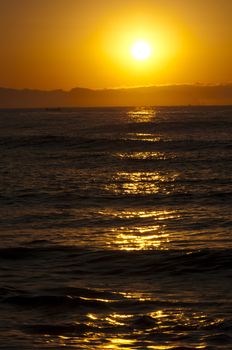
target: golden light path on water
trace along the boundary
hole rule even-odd
[[[128,333],[128,328],[131,323],[135,319],[136,315],[131,313],[122,313],[113,312],[108,314],[90,313],[86,314],[86,321],[85,325],[96,331],[86,331],[81,336],[69,335],[49,335],[45,336],[45,342],[49,345],[70,346],[82,349],[87,349],[91,348],[98,349],[110,349],[114,350],[121,349],[136,349],[142,346],[146,349],[166,350],[177,349],[177,345],[175,345],[169,340],[157,341],[155,345],[154,340],[148,338],[145,341],[137,340],[147,334],[157,334],[157,338],[160,333],[169,335],[173,333],[183,338],[187,336],[186,328],[196,329],[215,326],[220,320],[211,321],[204,312],[187,312],[189,311],[159,309],[148,313],[144,317],[147,325],[142,326],[134,324],[134,329]],[[205,349],[207,346],[203,340],[194,345],[194,349]],[[129,294],[127,298],[134,298],[133,294]],[[177,324],[180,330],[176,331]],[[144,300],[141,296],[140,300],[141,302]],[[109,333],[110,328],[111,332]]]
[[[127,136],[126,140],[136,140],[150,142],[158,142],[160,141],[160,137],[155,135],[156,134],[148,133],[128,133]],[[124,153],[125,155],[128,153]],[[139,152],[142,153],[144,152]]]
[[[174,182],[178,174],[170,174],[164,175],[159,172],[155,171],[155,172],[149,171],[151,172],[119,172],[115,174],[111,185],[106,186],[106,190],[115,193],[113,194],[136,195],[146,195],[158,193],[163,192],[161,193],[169,194],[168,186],[166,188],[165,183],[171,184],[169,182]]]
[[[98,213],[109,218],[116,219],[124,221],[135,221],[139,220],[138,224],[134,224],[132,225],[115,227],[110,229],[110,235],[112,235],[113,242],[109,239],[108,245],[116,247],[123,250],[131,250],[162,249],[167,249],[167,245],[169,244],[169,233],[165,232],[165,221],[169,219],[175,218],[177,215],[175,211],[167,210],[143,210],[145,211],[137,210],[127,210],[119,211],[113,210],[109,211],[101,211]],[[139,223],[142,219],[147,220],[151,223],[150,224],[144,223]]]
[[[153,108],[154,109],[141,107],[139,107],[137,108],[132,110],[127,113],[128,118],[129,116],[130,121],[139,123],[145,122],[149,122],[155,119],[157,111]]]
[[[165,232],[165,221],[178,217],[177,211],[171,210],[139,210],[134,209],[133,211],[112,212],[107,214],[118,219],[129,220],[133,221],[137,219],[136,223],[130,226],[123,226],[110,229],[114,236],[114,244],[121,249],[128,250],[140,250],[157,248],[162,249],[166,248],[169,241],[169,233]],[[158,172],[134,172],[130,173],[126,172],[119,172],[114,177],[112,184],[107,186],[107,191],[122,196],[130,195],[131,196],[143,196],[163,193],[167,195],[171,190],[164,185],[168,182],[170,188],[170,183],[175,181],[176,176],[175,174],[167,175],[162,175]],[[144,223],[143,220],[147,220]]]
[[[163,160],[167,159],[167,156],[162,152],[129,152],[127,153],[116,153],[115,156],[122,159],[144,160]]]
[[[114,243],[119,249],[128,250],[164,249],[169,242],[169,233],[165,232],[165,225],[163,221],[177,217],[178,215],[175,211],[165,210],[134,210],[133,211],[127,210],[119,212],[104,213],[117,219],[128,220],[142,220],[147,219],[149,222],[144,223],[140,222],[131,226],[126,226],[116,227],[110,230],[114,236]],[[162,193],[166,195],[170,193],[170,183],[174,182],[178,175],[173,173],[169,174],[162,173],[158,171],[137,171],[127,172],[121,171],[114,175],[110,185],[107,185],[105,190],[115,195],[128,196],[142,196],[158,194]],[[114,154],[120,159],[148,160],[163,160],[167,157],[164,152],[146,151],[137,151],[135,152],[123,152]],[[153,121],[156,117],[156,110],[149,108],[137,108],[127,113],[129,121],[135,123],[147,123]],[[151,143],[156,143],[161,140],[161,136],[153,133],[141,133],[143,132],[133,133],[129,132],[126,137],[130,140],[134,140],[145,141]],[[169,184],[168,188],[165,183]]]

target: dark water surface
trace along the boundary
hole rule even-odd
[[[140,108],[41,110],[5,110],[0,111],[0,307],[0,349],[153,349],[157,350],[232,349],[232,241],[231,237],[232,217],[232,107]]]

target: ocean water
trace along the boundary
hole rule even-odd
[[[0,110],[0,349],[152,349],[159,350],[232,349],[232,236],[232,107],[162,107],[156,108],[131,108],[32,110]]]

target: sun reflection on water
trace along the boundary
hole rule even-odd
[[[140,313],[133,312],[129,313],[125,312],[116,312],[89,314],[85,315],[89,321],[84,322],[89,326],[90,331],[85,331],[81,334],[76,333],[70,334],[44,335],[45,341],[48,345],[71,346],[83,349],[87,349],[91,348],[98,349],[144,349],[169,350],[178,348],[182,348],[182,339],[186,346],[196,349],[204,349],[208,347],[202,336],[202,330],[207,329],[218,324],[219,320],[212,320],[203,312],[196,312],[185,309],[166,309],[161,309]],[[154,302],[154,298],[148,298],[137,293],[124,293],[127,299],[132,299],[138,303]],[[193,341],[192,332],[195,334]]]
[[[125,348],[132,349],[134,348],[129,347],[133,345],[137,342],[136,341],[131,339],[117,338],[113,338],[109,339],[106,339],[111,343],[107,345],[102,349],[114,349],[114,350],[118,349],[122,349],[122,346],[125,346]]]
[[[159,142],[161,139],[161,137],[155,134],[151,133],[128,133],[126,139],[129,140],[133,140],[137,141],[137,140],[149,142]]]
[[[162,174],[159,172],[149,172],[117,172],[114,176],[110,185],[105,186],[105,190],[106,190],[115,194],[134,195],[142,195],[155,194],[160,192],[163,193],[168,194],[170,193],[169,186],[170,188],[170,183],[174,182],[178,175],[173,173],[169,174]]]
[[[108,229],[109,237],[107,241],[107,245],[122,250],[139,250],[162,249],[167,249],[170,241],[170,237],[167,231],[165,222],[178,217],[178,213],[174,210],[140,210],[135,208],[132,210],[127,209],[120,211],[121,210],[112,209],[102,210],[98,212],[103,218],[106,218],[116,222],[121,222],[125,225],[116,225]]]
[[[130,120],[134,121],[135,122],[148,122],[153,120],[154,119],[155,119],[157,113],[155,109],[147,108],[143,107],[139,107],[132,110],[127,113],[127,114]]]
[[[168,159],[167,155],[163,152],[125,152],[123,153],[116,153],[115,156],[120,159],[131,160],[129,159],[136,160],[164,160]],[[170,154],[169,157],[170,159]]]
[[[166,240],[166,244],[169,240],[168,239],[169,235],[167,234],[156,234],[158,235],[153,234],[149,235],[129,234],[123,233],[125,234],[118,234],[116,238],[115,239],[115,244],[120,247],[120,249],[131,251],[129,250],[146,250],[150,249],[159,248],[158,247],[162,249],[162,245]]]
[[[127,219],[146,218],[153,218],[156,220],[161,221],[174,218],[178,216],[176,210],[165,210],[161,209],[153,210],[141,210],[137,209],[129,210],[127,209],[123,210],[109,209],[105,210],[101,210],[97,213],[103,216],[112,217],[123,219]]]
[[[160,304],[160,297],[152,292],[136,291],[122,291],[114,294],[114,300],[117,301],[114,308],[103,309],[96,309],[92,312],[88,312],[77,316],[80,322],[74,322],[70,328],[61,327],[61,333],[44,334],[44,342],[52,346],[74,347],[82,349],[157,349],[169,350],[179,348],[204,349],[208,347],[204,337],[205,332],[212,333],[213,329],[218,328],[223,320],[218,318],[213,318],[202,311],[197,311],[193,308],[178,305],[175,307],[172,299],[170,305],[167,298],[164,306],[159,308]],[[103,303],[110,303],[112,299],[106,299]],[[186,301],[190,300],[188,295]],[[96,298],[92,298],[93,303]]]

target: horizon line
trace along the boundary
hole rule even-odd
[[[174,87],[181,86],[208,87],[209,87],[232,86],[232,82],[216,83],[198,82],[194,82],[196,83],[172,83],[158,84],[136,85],[127,86],[109,87],[95,88],[79,86],[76,86],[69,89],[59,88],[48,89],[27,87],[21,87],[23,88],[18,87],[0,86],[0,89],[6,89],[13,90],[26,91],[28,90],[37,91],[52,92],[57,91],[70,92],[76,89],[90,90],[95,91],[116,90],[133,89],[159,87]]]

